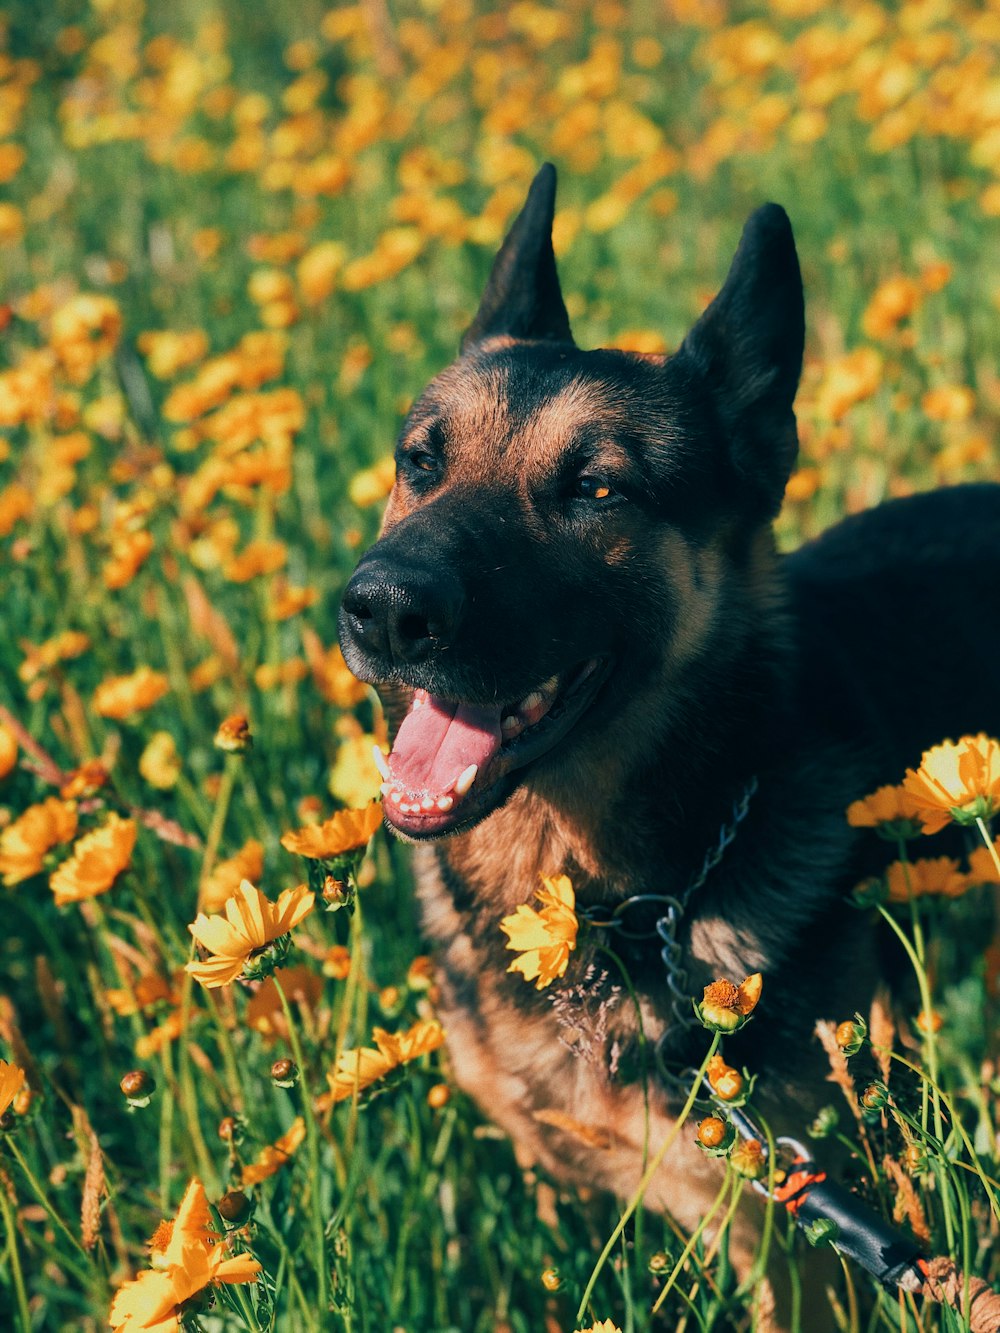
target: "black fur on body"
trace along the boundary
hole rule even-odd
[[[513,700],[587,659],[600,663],[563,733],[501,776],[436,838],[422,836],[415,820],[399,829],[413,840],[426,929],[438,946],[445,1028],[457,1077],[530,1156],[563,1178],[628,1196],[638,1180],[643,1129],[635,1013],[601,944],[620,950],[641,1000],[646,1036],[682,1061],[701,1058],[708,1034],[670,1030],[670,1001],[657,948],[585,933],[564,977],[541,993],[513,974],[498,920],[535,895],[541,875],[568,874],[581,905],[685,887],[751,776],[760,784],[739,834],[688,909],[681,933],[693,996],[712,978],[765,974],[756,1019],[726,1045],[726,1060],[757,1072],[764,1106],[780,1128],[801,1130],[828,1095],[826,1060],[811,1037],[816,1020],[866,1011],[882,971],[872,919],[846,902],[878,841],[847,826],[845,806],[916,765],[924,748],[967,731],[999,731],[1000,486],[965,486],[889,503],[845,521],[791,556],[776,556],[770,529],[797,453],[793,404],[803,352],[803,297],[791,228],[782,209],[769,204],[750,217],[723,289],[671,358],[575,348],[550,248],[555,172],[543,167],[499,256],[459,359],[432,382],[404,424],[383,536],[361,562],[343,598],[340,641],[353,672],[380,688],[397,722],[414,688],[477,705]],[[717,1188],[717,1166],[679,1142],[648,1196],[691,1226]],[[671,1097],[656,1087],[652,1144],[670,1124]],[[604,1135],[598,1150],[550,1112]]]

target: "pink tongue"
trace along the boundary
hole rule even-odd
[[[500,708],[481,708],[449,702],[417,690],[414,700],[399,730],[388,762],[392,778],[411,793],[424,793],[437,797],[446,794],[465,770],[474,763],[482,771],[499,749],[501,741]]]

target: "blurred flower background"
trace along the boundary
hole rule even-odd
[[[1000,5],[954,1],[658,0],[488,4],[486,0],[362,0],[358,5],[119,0],[0,0],[0,893],[0,1056],[11,1063],[0,1139],[1,1291],[17,1329],[104,1329],[114,1292],[159,1256],[177,1283],[141,1278],[115,1304],[122,1321],[147,1317],[144,1292],[166,1301],[166,1327],[320,1329],[556,1331],[573,1327],[570,1298],[538,1280],[549,1264],[585,1279],[601,1226],[521,1176],[508,1149],[450,1087],[405,862],[366,810],[380,783],[371,748],[386,737],[377,703],[348,673],[336,644],[336,602],[354,560],[376,533],[400,416],[428,378],[453,356],[495,251],[541,160],[561,170],[555,242],[577,341],[651,351],[674,349],[721,281],[746,215],[767,198],[783,203],[795,226],[808,298],[808,352],[798,404],[802,451],[778,526],[786,547],[882,497],[997,473],[1000,402]],[[227,907],[265,915],[246,924],[243,973],[207,990],[197,984],[192,922]],[[962,1035],[937,1039],[959,1064],[982,1053],[983,990],[952,996]],[[626,1267],[604,1273],[592,1313],[647,1328]],[[180,1241],[143,1242],[192,1197],[200,1219],[182,1266]],[[668,1223],[647,1219],[648,1249],[678,1248]],[[316,909],[271,917],[274,904],[313,898]]]

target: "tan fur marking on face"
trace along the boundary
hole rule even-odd
[[[661,536],[660,547],[665,574],[672,591],[677,612],[676,628],[670,644],[670,660],[679,666],[699,650],[711,630],[718,603],[724,559],[721,549],[716,544],[700,549],[693,548],[677,530],[669,529]]]
[[[530,418],[524,433],[530,445],[530,463],[532,473],[547,473],[552,471],[576,433],[597,421],[605,424],[610,437],[623,419],[621,411],[603,385],[579,377],[541,403]],[[618,451],[609,443],[606,450],[610,460]]]

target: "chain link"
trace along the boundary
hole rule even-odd
[[[675,1024],[692,1028],[696,1023],[686,969],[682,966],[683,948],[678,935],[683,916],[693,895],[701,888],[721,861],[749,810],[759,782],[754,775],[734,804],[732,818],[721,826],[716,842],[707,850],[701,866],[679,896],[651,893],[635,894],[616,904],[597,904],[580,909],[579,916],[593,926],[616,932],[621,938],[632,941],[657,937],[663,942],[660,952],[672,998],[671,1006]],[[649,926],[642,925],[636,915],[637,910],[648,909],[652,904],[664,909]]]

